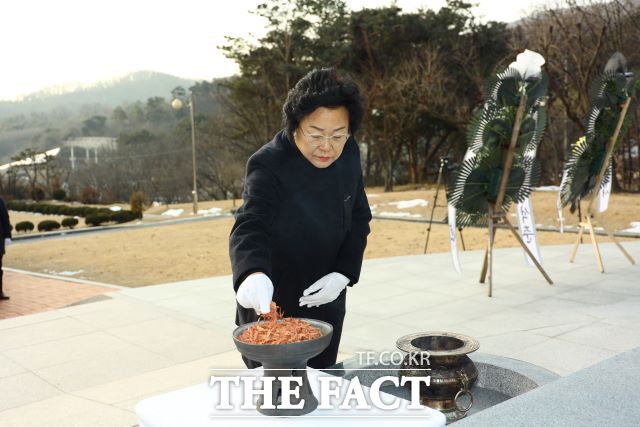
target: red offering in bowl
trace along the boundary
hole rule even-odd
[[[262,315],[260,320],[237,337],[238,340],[251,344],[284,344],[305,341],[319,338],[322,334],[320,330],[303,320],[295,318],[284,318],[282,310],[272,301],[270,312]]]

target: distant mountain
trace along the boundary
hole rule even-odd
[[[85,105],[93,105],[100,104],[112,108],[122,104],[143,101],[151,97],[158,96],[169,98],[171,90],[178,86],[191,87],[196,81],[153,71],[138,71],[125,76],[89,85],[80,85],[76,84],[56,86],[24,96],[19,101],[0,101],[0,119],[18,114],[27,114],[48,111],[62,106],[70,111]]]

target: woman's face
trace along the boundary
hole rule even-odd
[[[348,136],[349,114],[346,107],[341,106],[336,108],[319,107],[310,114],[302,119],[298,127],[294,133],[295,144],[306,159],[317,168],[326,168],[338,159],[342,152]]]

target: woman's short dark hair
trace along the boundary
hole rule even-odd
[[[349,132],[353,135],[357,131],[362,120],[363,112],[362,99],[359,88],[355,82],[348,78],[339,75],[334,67],[313,70],[299,80],[289,92],[283,108],[283,122],[289,137],[293,139],[293,134],[302,119],[320,107],[335,108],[342,106],[347,108],[349,115]]]

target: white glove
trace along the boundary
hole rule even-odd
[[[270,312],[270,307],[274,291],[274,288],[272,283],[268,276],[263,273],[254,273],[245,278],[239,287],[235,297],[238,303],[245,308],[253,308],[257,314],[267,313]]]
[[[4,242],[5,246],[5,247],[10,245],[11,243],[12,245],[12,241],[11,238],[5,238]]]
[[[350,280],[342,274],[335,272],[326,275],[321,278],[305,290],[304,289],[303,296],[299,300],[301,306],[308,305],[308,307],[312,307],[322,305],[334,301],[348,284]],[[317,291],[319,292],[312,294],[312,293]]]

